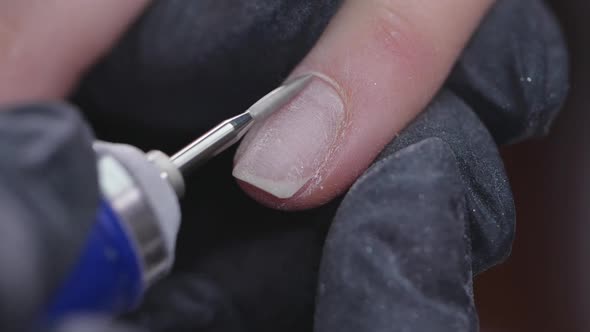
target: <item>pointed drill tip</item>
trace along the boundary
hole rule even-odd
[[[302,76],[295,77],[286,81],[282,86],[283,87],[289,87],[298,88],[302,90],[304,88],[309,84],[314,77],[314,74],[310,73],[311,74],[306,74]]]
[[[280,109],[291,101],[309,85],[314,78],[314,74],[309,74],[295,78],[286,82],[286,83],[269,93],[247,110],[253,118],[257,120],[264,118]]]

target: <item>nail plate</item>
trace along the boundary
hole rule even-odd
[[[237,153],[233,175],[238,179],[254,186],[280,199],[287,199],[293,197],[311,180],[316,176],[323,165],[329,158],[330,153],[335,145],[345,118],[344,105],[340,96],[332,84],[321,78],[316,77],[303,92],[281,110],[266,119],[247,134]]]

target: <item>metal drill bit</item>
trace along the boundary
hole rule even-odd
[[[313,75],[307,75],[288,82],[268,94],[253,105],[245,112],[223,122],[171,157],[171,161],[180,171],[184,175],[225,150],[240,140],[243,136],[252,126],[254,122],[259,121],[269,115],[283,107],[295,97],[311,82]]]

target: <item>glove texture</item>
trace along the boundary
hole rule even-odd
[[[342,203],[329,233],[322,261],[316,313],[316,331],[479,331],[474,305],[472,276],[502,261],[509,255],[515,227],[515,212],[511,192],[495,142],[508,143],[544,134],[559,110],[567,92],[567,55],[559,29],[540,1],[499,1],[465,51],[448,83],[427,110],[421,115],[388,146],[375,164],[352,188]]]

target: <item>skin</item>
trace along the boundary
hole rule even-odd
[[[329,156],[318,171],[317,180],[307,186],[297,194],[287,199],[280,199],[246,183],[240,183],[247,192],[264,205],[285,209],[303,209],[318,206],[341,194],[366,169],[382,148],[426,106],[443,82],[461,51],[493,0],[347,0],[316,46],[295,70],[293,76],[311,72],[319,73],[329,78],[339,92],[346,114],[346,122]],[[0,100],[0,104],[63,98],[70,92],[82,74],[106,52],[150,2],[146,0],[0,0]]]
[[[35,100],[54,99],[62,99],[71,91],[81,74],[109,49],[126,28],[141,12],[150,1],[147,0],[0,0],[0,74],[0,104]]]

